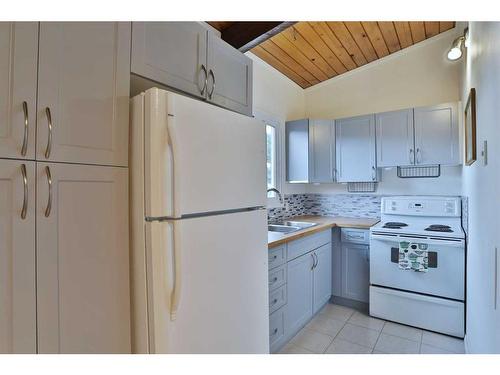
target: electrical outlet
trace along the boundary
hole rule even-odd
[[[483,166],[487,166],[488,162],[487,147],[487,140],[484,140],[483,143],[483,147],[481,153],[483,164]]]

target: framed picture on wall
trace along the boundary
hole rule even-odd
[[[476,95],[475,88],[471,88],[465,109],[464,123],[465,129],[464,133],[465,135],[465,165],[469,166],[476,161]]]

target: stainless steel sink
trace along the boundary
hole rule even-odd
[[[284,222],[277,224],[269,224],[268,227],[268,231],[275,232],[283,233],[285,234],[290,233],[318,225],[318,223],[303,222],[297,221],[284,221]]]

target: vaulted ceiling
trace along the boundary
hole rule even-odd
[[[302,87],[306,88],[359,67],[410,46],[455,27],[455,22],[445,21],[424,22],[420,21],[378,22],[374,21],[366,22],[353,21],[349,22],[305,22],[287,23],[285,28],[281,28],[277,33],[269,34],[253,45],[251,51],[272,66]],[[213,26],[221,30],[224,39],[224,32],[239,22],[212,22]]]

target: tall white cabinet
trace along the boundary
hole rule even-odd
[[[130,67],[130,22],[66,23],[0,23],[0,90],[4,90],[0,100],[0,353],[130,353],[130,318],[128,220],[128,115]]]
[[[0,353],[36,353],[36,300],[35,267],[35,161],[5,160],[0,160]]]
[[[57,163],[37,163],[37,210],[36,214],[37,268],[38,345],[40,353],[125,353],[130,351],[129,311],[130,307],[129,299],[128,226],[128,205],[123,203],[128,200],[128,174],[125,168],[76,165]]]
[[[36,105],[38,38],[38,23],[32,22],[0,22],[0,158],[34,159],[35,153],[35,137]]]
[[[130,66],[130,42],[131,32],[129,23],[98,22],[70,23],[40,23],[40,30],[38,92],[37,160],[57,161],[117,166],[128,166],[128,128],[122,124],[128,123],[129,82]]]

